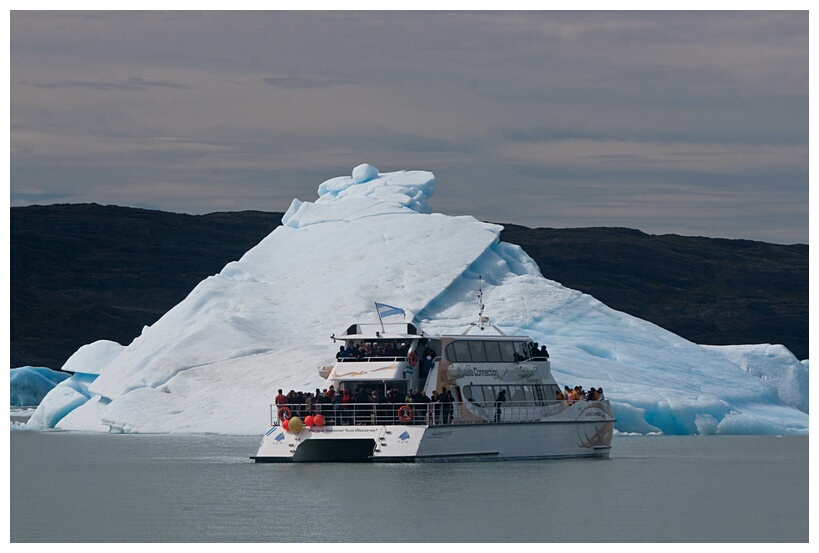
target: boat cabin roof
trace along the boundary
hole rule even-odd
[[[410,323],[384,323],[383,325],[376,323],[357,323],[348,327],[345,333],[337,336],[333,335],[333,340],[410,340],[424,337],[414,325]]]
[[[431,338],[440,339],[444,338],[456,340],[491,340],[514,341],[532,341],[532,337],[520,335],[516,336],[507,335],[492,325],[488,328],[473,334],[474,328],[470,327],[464,333],[439,335],[432,336],[426,335],[411,323],[386,323],[382,325],[378,323],[357,323],[349,326],[343,334],[332,336],[333,340],[396,340],[407,341],[418,338]]]

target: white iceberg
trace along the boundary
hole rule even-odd
[[[499,241],[500,226],[430,212],[427,201],[437,186],[433,174],[422,170],[382,173],[367,164],[354,168],[352,176],[333,178],[320,185],[317,202],[294,201],[279,227],[236,262],[201,282],[186,298],[124,348],[93,348],[84,352],[82,363],[99,374],[83,388],[67,380],[44,399],[31,422],[67,429],[127,432],[208,432],[230,434],[260,434],[269,427],[269,406],[279,388],[310,391],[324,384],[316,369],[333,359],[337,346],[328,338],[355,322],[376,321],[375,301],[399,307],[428,333],[460,331],[477,316],[476,294],[482,281],[488,316],[509,334],[526,334],[549,348],[554,373],[560,384],[603,387],[618,419],[616,427],[620,432],[683,434],[711,433],[752,434],[808,434],[808,414],[782,401],[771,378],[762,379],[729,354],[696,345],[655,325],[609,308],[594,298],[544,278],[535,263],[521,248]],[[807,387],[797,389],[807,407]]]

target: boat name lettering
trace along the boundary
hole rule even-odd
[[[499,374],[497,369],[481,369],[468,365],[465,367],[466,371],[465,376],[485,376],[498,378]]]
[[[593,418],[606,419],[606,414],[602,411],[596,408],[592,408],[584,411],[583,415],[587,418]]]
[[[312,433],[334,433],[338,434],[357,433],[375,433],[379,430],[370,428],[314,428],[310,429]]]

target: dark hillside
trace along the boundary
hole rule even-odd
[[[238,259],[279,225],[282,213],[248,211],[197,216],[93,204],[19,207],[11,210],[11,366],[36,365],[58,368],[81,346],[103,338],[127,344],[190,292],[203,279],[220,271],[228,262]],[[507,224],[500,239],[521,245],[535,260],[546,277],[592,295],[612,307],[653,322],[695,342],[712,344],[783,343],[801,359],[808,357],[808,245],[784,246],[756,242],[673,236],[652,236],[628,229],[533,229]]]
[[[199,281],[220,271],[227,263],[238,259],[280,224],[282,214],[248,211],[197,216],[93,204],[72,204],[11,208],[11,366],[36,365],[59,368],[79,346],[104,338],[127,345],[141,333],[143,326],[152,324],[187,295]]]
[[[618,228],[534,229],[506,224],[501,239],[521,246],[538,264],[543,275],[566,286],[589,294],[613,308],[652,322],[696,343],[716,345],[758,343],[784,344],[800,359],[808,358],[808,245],[780,245],[761,242],[666,235],[648,235],[636,230]]]

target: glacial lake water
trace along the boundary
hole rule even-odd
[[[427,464],[255,464],[248,458],[255,453],[261,438],[253,436],[185,435],[121,435],[12,429],[10,433],[10,542],[471,542],[807,542],[809,538],[809,437],[737,436],[615,436],[611,459]]]

